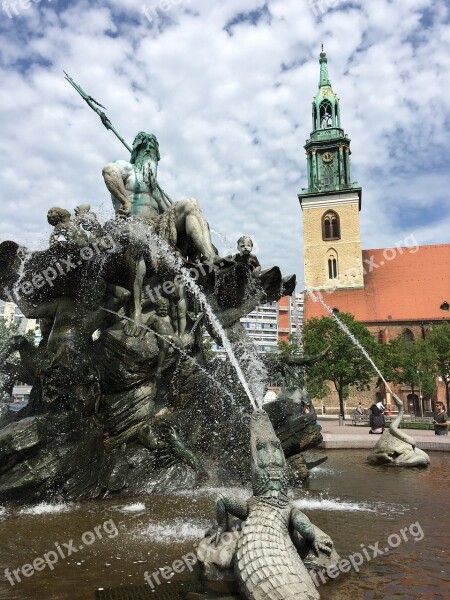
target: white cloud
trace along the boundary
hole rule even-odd
[[[111,160],[128,154],[62,77],[64,68],[84,89],[108,108],[107,115],[129,142],[140,129],[154,132],[158,137],[162,156],[159,168],[160,184],[175,199],[194,195],[199,200],[212,227],[234,241],[244,232],[254,236],[263,265],[279,264],[286,273],[295,271],[302,280],[302,217],[296,194],[306,184],[304,143],[311,130],[311,100],[316,91],[319,74],[318,55],[321,43],[325,43],[333,86],[341,98],[343,125],[352,142],[352,172],[363,188],[362,233],[364,247],[391,246],[413,231],[420,243],[447,243],[450,224],[448,193],[450,178],[445,157],[449,155],[448,131],[450,108],[444,97],[450,73],[450,42],[449,9],[445,0],[366,0],[358,7],[341,2],[317,20],[305,0],[269,0],[264,7],[263,0],[197,0],[174,2],[150,23],[141,7],[164,6],[155,0],[83,1],[67,7],[65,2],[39,3],[12,20],[1,14],[2,57],[0,62],[2,135],[0,139],[1,167],[0,239],[17,239],[29,245],[48,236],[45,214],[51,205],[72,208],[82,201],[109,211],[109,199],[101,177],[101,167]],[[433,217],[437,204],[442,208],[439,221]],[[224,26],[236,20],[227,33]]]

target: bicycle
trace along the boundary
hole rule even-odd
[[[356,426],[359,423],[365,422],[369,420],[369,415],[367,410],[363,409],[362,413],[360,413],[356,411],[352,414],[352,425]]]

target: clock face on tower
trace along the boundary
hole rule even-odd
[[[333,160],[333,153],[331,152],[326,152],[322,155],[322,159],[324,163],[331,163]]]

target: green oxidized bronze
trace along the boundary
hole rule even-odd
[[[323,554],[330,557],[334,544],[328,536],[313,526],[306,515],[291,505],[288,498],[288,477],[286,463],[280,441],[277,437],[267,414],[261,409],[253,412],[250,424],[250,436],[253,496],[247,501],[228,495],[220,495],[216,502],[217,529],[209,541],[216,544],[220,543],[222,534],[230,529],[229,517],[234,516],[243,521],[241,533],[237,537],[234,560],[234,568],[241,593],[246,599],[289,600],[296,598],[314,600],[321,598],[290,536],[300,535],[316,556]]]
[[[351,181],[350,162],[350,140],[341,126],[341,114],[340,99],[332,88],[328,70],[328,61],[326,53],[322,50],[319,61],[320,67],[319,90],[312,102],[312,132],[306,143],[308,188],[302,189],[299,200],[325,192],[338,193],[345,191],[357,191],[361,198],[361,189],[358,184]]]

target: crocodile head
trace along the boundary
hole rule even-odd
[[[276,435],[268,415],[264,410],[258,409],[253,412],[250,424],[250,432],[252,467],[252,478],[253,492],[255,496],[268,496],[272,497],[281,495],[286,497],[288,480],[285,456],[280,441]]]

